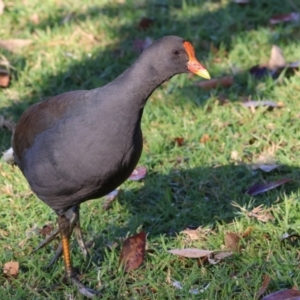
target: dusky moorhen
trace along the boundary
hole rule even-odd
[[[29,107],[21,117],[16,127],[12,140],[12,147],[4,153],[3,159],[8,162],[17,164],[27,180],[33,192],[44,202],[55,211],[58,216],[58,228],[46,241],[42,242],[38,248],[42,247],[51,241],[59,233],[61,237],[61,243],[51,264],[63,253],[66,276],[79,287],[88,291],[77,278],[71,262],[69,243],[70,236],[74,230],[82,252],[88,254],[82,237],[79,221],[79,212],[80,204],[86,201],[104,196],[123,183],[130,175],[137,164],[141,154],[143,145],[140,125],[145,103],[154,90],[165,81],[177,74],[190,71],[209,80],[209,73],[196,58],[192,44],[180,37],[174,36],[167,36],[157,40],[144,51],[132,66],[114,80],[103,87],[90,90],[80,90],[63,93]]]

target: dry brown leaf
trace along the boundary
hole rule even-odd
[[[292,13],[285,14],[275,15],[270,18],[269,23],[273,25],[286,22],[298,22],[300,19],[300,13],[296,12],[290,12]]]
[[[220,251],[222,252],[219,252],[214,255],[215,259],[221,260],[231,256],[233,255],[233,252],[224,251]]]
[[[252,170],[258,170],[258,169],[268,173],[269,172],[270,172],[278,168],[281,165],[275,164],[271,164],[273,165],[267,164],[252,164],[248,165],[250,166]]]
[[[263,295],[268,287],[270,282],[270,278],[268,274],[264,274],[264,277],[262,285],[257,293],[255,298],[258,299]]]
[[[259,220],[259,221],[266,222],[270,220],[274,220],[274,217],[268,212],[272,209],[271,208],[265,209],[263,208],[263,204],[257,207],[253,208],[250,212],[245,209],[235,202],[232,202],[232,206],[239,208],[239,209],[249,217],[253,217]]]
[[[209,228],[202,228],[201,226],[196,229],[190,229],[188,228],[180,232],[182,233],[186,235],[187,235],[190,240],[197,240],[204,239],[207,234],[212,232],[213,231]]]
[[[272,70],[276,70],[279,68],[284,68],[286,65],[286,61],[283,54],[282,50],[279,46],[273,45],[271,50],[271,54],[268,66],[270,67],[268,68]]]
[[[138,166],[138,168],[137,166],[129,177],[128,180],[137,181],[139,181],[145,178],[147,174],[147,168],[144,166]]]
[[[234,80],[233,76],[225,76],[225,77],[208,80],[199,82],[196,82],[195,85],[200,87],[205,90],[216,89],[214,88],[221,87],[229,87],[234,84]]]
[[[144,232],[140,232],[140,233],[126,239],[123,243],[119,263],[123,265],[125,269],[125,272],[130,272],[128,271],[134,270],[140,267],[144,260],[145,255],[146,239],[146,233]]]
[[[189,238],[191,240],[198,240],[199,238],[199,231],[197,230],[188,229],[181,231],[181,233],[186,234]]]
[[[299,290],[291,289],[286,289],[284,290],[280,290],[272,293],[268,295],[261,299],[262,300],[299,300],[300,298],[300,292]]]
[[[215,254],[216,253],[214,253],[210,255],[209,254],[208,261],[209,263],[213,265],[217,264],[223,260],[224,259],[233,255],[233,252],[225,251],[226,252],[222,251]]]
[[[38,25],[40,22],[39,15],[36,13],[34,13],[30,18],[30,19],[34,24]]]
[[[240,236],[239,236],[235,233],[231,232],[227,232],[225,236],[225,247],[230,250],[236,252],[240,250],[239,242],[240,240]]]
[[[53,228],[54,228],[52,224],[47,224],[43,226],[43,228],[39,230],[40,235],[45,236],[43,237],[50,235],[53,230]]]
[[[177,137],[175,138],[174,139],[174,140],[177,146],[179,147],[183,146],[184,142],[184,138],[182,137]]]
[[[250,0],[234,0],[235,3],[240,4],[246,4],[250,3]]]
[[[252,227],[248,227],[246,231],[242,233],[242,237],[244,238],[247,237],[252,233],[253,229]]]
[[[16,52],[20,49],[29,45],[32,43],[32,40],[26,39],[10,39],[8,40],[0,40],[0,48],[2,48],[12,52]]]
[[[16,277],[18,275],[19,269],[19,262],[11,261],[4,264],[3,272],[5,276],[12,277]]]
[[[252,185],[252,186],[245,190],[245,193],[251,196],[254,196],[268,191],[278,187],[286,183],[292,182],[293,180],[289,178],[283,178],[281,179],[276,181],[270,182],[265,182]]]
[[[210,140],[210,136],[207,134],[203,134],[203,135],[200,140],[200,143],[204,143],[203,144],[208,142]]]
[[[239,160],[240,160],[239,154],[238,151],[234,150],[231,152],[231,159],[236,161]]]
[[[5,237],[9,236],[9,235],[8,231],[1,229],[0,230],[0,236]]]
[[[9,72],[5,69],[0,69],[0,87],[8,87],[10,82],[10,77]]]
[[[1,193],[4,195],[9,196],[13,196],[14,194],[13,188],[12,184],[7,183],[6,185],[5,183],[5,185],[1,187]]]
[[[180,256],[190,258],[197,258],[206,257],[212,253],[213,253],[213,251],[200,249],[194,248],[186,248],[184,249],[176,249],[168,250],[169,253]]]

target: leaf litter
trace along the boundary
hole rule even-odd
[[[273,209],[269,208],[267,209],[263,208],[263,204],[260,205],[254,208],[250,211],[249,211],[241,206],[238,203],[234,202],[233,201],[231,205],[240,209],[242,213],[251,218],[251,217],[263,222],[267,222],[273,220],[274,220],[274,218],[272,214],[269,212]]]
[[[255,184],[250,187],[246,189],[245,193],[251,196],[254,196],[268,191],[278,187],[286,183],[293,181],[293,180],[288,178],[284,178],[279,180],[271,182],[261,183]]]
[[[261,300],[299,300],[300,298],[300,291],[295,289],[283,289],[285,290],[280,290],[272,293],[262,298]]]
[[[260,65],[256,65],[252,67],[249,71],[252,76],[258,79],[261,79],[266,76],[270,76],[275,79],[276,78],[277,78],[284,69],[293,70],[299,68],[300,64],[300,61],[295,62],[287,63],[286,62],[282,49],[276,45],[272,45],[271,52],[269,62]]]
[[[19,51],[20,49],[30,45],[33,41],[28,39],[10,39],[8,40],[0,40],[0,48],[2,48],[9,51],[14,53]]]
[[[146,234],[145,232],[141,232],[137,234],[126,239],[123,243],[123,244],[119,261],[119,264],[123,266],[125,271],[126,272],[130,272],[128,271],[134,270],[140,267],[144,260],[145,255],[146,239]]]
[[[6,263],[5,263],[3,268],[3,272],[5,276],[10,277],[16,277],[18,275],[19,271],[19,262],[14,261],[10,261]]]

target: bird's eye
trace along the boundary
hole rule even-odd
[[[181,53],[177,50],[173,50],[172,53],[175,55],[179,55]]]

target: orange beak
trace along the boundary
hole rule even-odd
[[[187,66],[188,70],[197,75],[202,77],[206,79],[210,79],[211,78],[210,75],[204,66],[196,59],[195,55],[195,51],[191,43],[187,41],[186,40],[183,44],[184,47],[188,55],[189,59]]]

